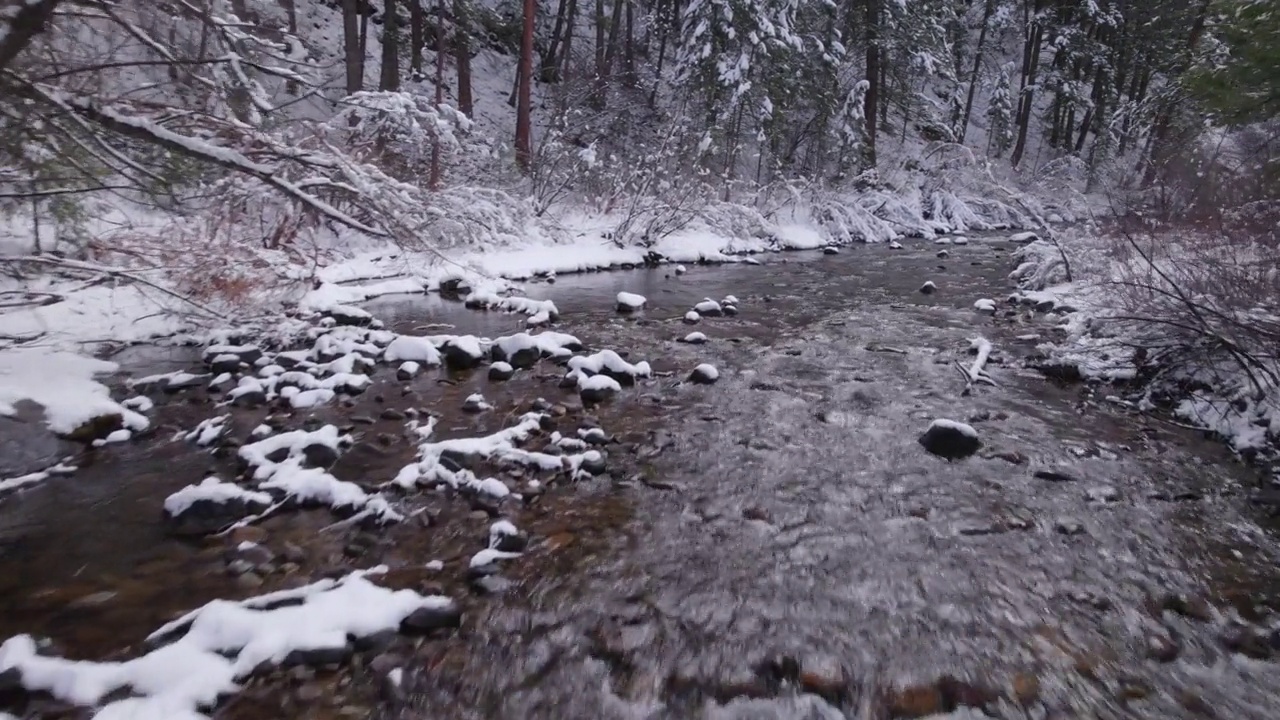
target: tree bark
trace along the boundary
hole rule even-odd
[[[1022,70],[1020,76],[1019,99],[1016,116],[1017,136],[1013,153],[1011,157],[1011,166],[1017,168],[1023,158],[1025,151],[1029,125],[1034,101],[1034,87],[1037,77],[1043,34],[1043,26],[1039,18],[1042,0],[1036,0],[1034,5],[1027,3],[1024,19],[1026,24]]]
[[[876,147],[878,107],[881,81],[881,63],[879,41],[880,0],[865,0],[866,50],[866,78],[869,85],[864,97],[864,119],[867,137],[867,156],[869,164],[874,167],[876,163]]]
[[[436,51],[435,102],[437,110],[443,105],[444,95],[444,79],[443,75],[445,50],[444,37],[444,0],[437,0]],[[438,190],[442,178],[441,159],[441,145],[437,137],[432,146],[430,188]]]
[[[400,85],[399,56],[397,6],[396,0],[385,0],[382,36],[382,49],[379,88],[382,91],[399,91]]]
[[[565,32],[564,46],[561,55],[559,76],[562,82],[567,82],[571,79],[572,65],[572,50],[575,31],[578,5],[578,0],[569,0],[567,12],[567,24]]]
[[[360,38],[360,18],[358,6],[358,0],[343,0],[342,6],[343,18],[343,35],[346,78],[346,93],[350,95],[361,91],[363,87],[362,44]]]
[[[453,0],[453,7],[455,27],[455,53],[457,68],[457,97],[460,111],[469,117],[474,114],[474,106],[472,88],[472,78],[470,58],[469,33],[470,29],[469,16],[466,5],[466,0]]]
[[[558,79],[557,66],[557,53],[563,37],[568,0],[558,0],[552,35],[550,41],[540,60],[539,69],[539,76],[543,82],[554,82]]]
[[[411,47],[410,70],[411,80],[418,81],[423,78],[423,51],[425,44],[425,14],[421,5],[422,0],[408,0],[410,15],[410,43]]]
[[[531,93],[534,45],[534,32],[536,9],[536,0],[523,0],[523,30],[518,72],[518,99],[515,146],[516,160],[521,169],[527,172],[531,169],[532,159],[531,134]]]
[[[981,68],[990,21],[995,9],[995,0],[986,0],[984,7],[981,26],[977,42],[966,98],[959,130],[957,142],[963,144],[970,121],[975,91]]]

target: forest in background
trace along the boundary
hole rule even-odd
[[[10,229],[9,254],[48,252],[159,268],[203,279],[230,254],[262,267],[305,266],[321,255],[384,242],[428,251],[516,243],[531,233],[554,239],[575,214],[608,218],[606,236],[621,244],[647,244],[698,221],[730,237],[759,229],[781,212],[800,212],[834,242],[875,241],[948,229],[1035,225],[1099,205],[1187,219],[1248,207],[1254,218],[1276,198],[1279,19],[1264,0],[167,0],[7,0],[0,8],[0,200]],[[250,282],[220,267],[221,291]]]

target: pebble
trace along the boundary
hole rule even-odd
[[[264,582],[261,576],[253,572],[246,572],[236,577],[236,582],[237,586],[243,589],[255,589],[261,586]]]

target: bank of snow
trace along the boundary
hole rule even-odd
[[[1112,394],[1124,394],[1139,410],[1166,410],[1185,422],[1218,435],[1238,453],[1246,457],[1280,455],[1280,388],[1265,382],[1265,374],[1248,372],[1226,354],[1205,351],[1183,352],[1187,340],[1176,328],[1153,319],[1129,319],[1124,295],[1127,278],[1151,272],[1140,258],[1111,259],[1105,239],[1083,232],[1063,242],[1062,247],[1034,238],[1011,256],[1017,264],[1010,276],[1023,289],[1010,299],[1026,307],[1035,308],[1053,320],[1059,331],[1055,338],[1038,344],[1035,365],[1050,375],[1093,382],[1124,384]],[[1178,254],[1177,238],[1163,238],[1173,246],[1163,252]],[[1280,366],[1272,370],[1280,376]]]
[[[114,372],[118,369],[117,364],[70,353],[36,349],[17,349],[0,352],[0,414],[11,415],[17,412],[16,404],[27,401],[43,406],[46,424],[54,432],[65,435],[73,433],[83,425],[98,418],[118,418],[113,423],[132,430],[144,430],[149,424],[147,418],[113,400],[107,387],[96,380],[97,376]]]

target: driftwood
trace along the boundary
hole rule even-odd
[[[999,386],[988,373],[985,368],[993,348],[992,342],[982,337],[977,337],[971,341],[970,349],[976,352],[976,356],[972,364],[967,368],[957,360],[956,367],[965,379],[965,388],[962,394],[967,396],[972,391],[972,387],[976,384],[984,384],[996,387]]]

